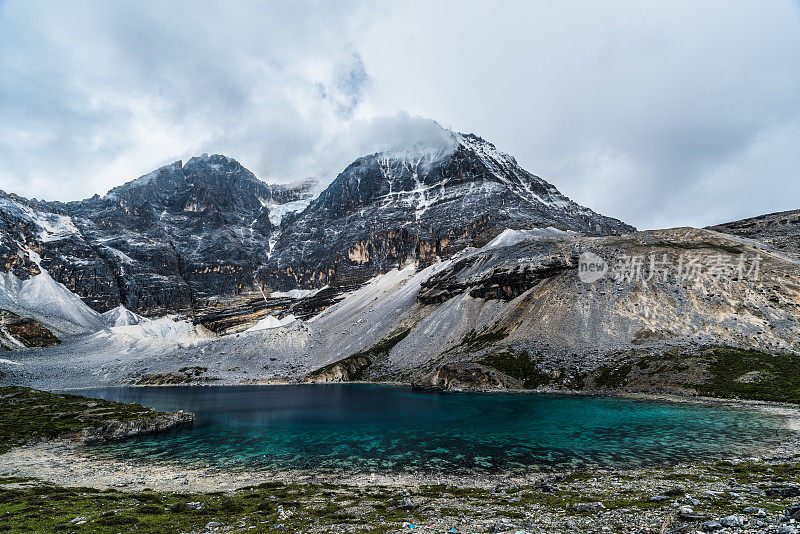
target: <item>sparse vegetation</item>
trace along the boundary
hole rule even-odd
[[[658,241],[651,244],[652,247],[663,248],[674,248],[686,250],[708,249],[715,250],[732,254],[740,254],[744,253],[744,249],[742,245],[730,245],[721,243],[705,242],[703,241],[693,242]]]
[[[692,466],[651,468],[644,472],[578,472],[554,475],[532,485],[505,484],[492,488],[438,484],[402,487],[354,486],[345,484],[273,482],[247,487],[229,493],[217,492],[184,493],[143,490],[127,492],[79,487],[61,487],[26,478],[0,478],[0,532],[177,532],[202,531],[212,521],[229,530],[262,532],[275,531],[354,532],[394,532],[405,524],[426,525],[445,531],[455,525],[468,532],[485,532],[498,521],[530,531],[561,532],[567,521],[578,520],[587,532],[602,524],[614,531],[629,531],[634,524],[643,532],[676,512],[675,502],[685,497],[701,499],[694,505],[700,517],[721,517],[741,511],[751,501],[774,514],[785,509],[793,497],[774,495],[751,496],[744,502],[719,488],[727,488],[731,480],[756,487],[795,485],[800,481],[800,468],[794,463],[740,462],[715,462]],[[702,519],[683,520],[684,529],[697,530]]]
[[[621,388],[626,384],[628,375],[629,375],[632,368],[631,364],[627,363],[616,366],[611,366],[603,367],[595,374],[594,379],[595,387],[602,389],[617,389]]]
[[[550,380],[548,375],[539,369],[536,359],[532,359],[525,351],[516,351],[510,348],[506,348],[497,352],[494,352],[484,358],[481,362],[485,365],[489,366],[511,377],[523,381],[523,388],[534,389],[541,385],[547,384]]]
[[[746,350],[729,347],[715,347],[705,351],[705,355],[710,358],[709,369],[710,379],[697,389],[704,395],[718,397],[800,403],[800,356],[791,354],[771,354],[750,350]],[[749,372],[754,379],[742,380]]]
[[[455,347],[450,352],[457,350],[462,350],[465,352],[475,352],[486,348],[505,339],[508,335],[508,331],[503,328],[492,330],[486,332],[478,333],[472,330],[464,337],[460,344]]]
[[[361,380],[373,362],[377,359],[387,357],[391,350],[407,336],[411,332],[411,328],[406,328],[388,336],[369,348],[327,365],[309,374],[308,378],[311,380],[319,379],[334,372],[338,369],[346,379],[352,381]]]

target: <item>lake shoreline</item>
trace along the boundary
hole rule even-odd
[[[109,459],[98,455],[80,439],[60,438],[17,447],[0,455],[0,476],[32,477],[64,486],[84,486],[105,489],[113,488],[133,491],[148,488],[164,491],[232,491],[242,487],[277,481],[285,484],[315,482],[360,486],[374,484],[392,487],[419,484],[449,484],[461,487],[490,487],[499,483],[533,484],[553,475],[574,473],[576,469],[566,467],[540,471],[533,470],[520,474],[507,473],[485,474],[399,473],[395,474],[335,473],[321,471],[224,468],[210,465],[196,466],[164,462],[151,463],[144,460],[124,459]],[[748,458],[766,461],[784,461],[800,456],[800,406],[786,403],[659,394],[625,393],[620,394],[530,390],[498,391],[494,389],[491,393],[541,394],[586,397],[625,398],[638,400],[747,408],[783,417],[792,438],[778,447],[751,452]],[[646,472],[648,468],[610,468],[598,469],[603,472],[628,473]],[[408,385],[364,382],[360,384],[395,386]],[[721,457],[714,461],[741,460]],[[709,463],[704,461],[685,463],[691,465]],[[135,386],[140,387],[182,387],[178,386]],[[662,465],[655,467],[670,468],[675,466]]]
[[[442,394],[477,393],[494,394],[533,394],[554,395],[570,397],[615,398],[728,407],[750,409],[783,417],[787,428],[792,431],[795,438],[792,443],[784,444],[780,450],[782,454],[789,455],[800,454],[800,404],[765,400],[713,397],[672,393],[653,393],[618,390],[568,390],[551,388],[523,389],[476,388],[464,390],[448,390],[429,392],[433,395]],[[194,387],[228,387],[232,388],[254,386],[294,386],[303,385],[312,386],[321,384],[338,385],[371,385],[393,387],[411,387],[407,382],[377,381],[355,381],[323,383],[303,381],[258,381],[254,382],[220,383],[186,383],[170,385],[133,385],[105,386],[109,388],[171,388]],[[96,388],[66,388],[57,391],[77,393]]]

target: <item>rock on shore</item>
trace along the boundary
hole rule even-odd
[[[193,424],[195,417],[193,413],[179,411],[134,420],[124,421],[113,420],[101,426],[92,428],[87,428],[73,435],[87,443],[95,443],[127,438],[140,435],[163,432],[182,426]]]

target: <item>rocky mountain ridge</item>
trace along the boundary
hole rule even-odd
[[[453,134],[453,147],[420,154],[379,153],[359,158],[344,170],[282,233],[276,244],[277,252],[260,272],[262,281],[280,288],[359,284],[413,258],[423,267],[469,246],[481,247],[506,229],[552,228],[574,231],[587,235],[617,235],[632,232],[634,228],[614,219],[600,215],[571,201],[550,184],[521,168],[514,158],[498,150],[490,143],[472,134]]]
[[[745,219],[708,227],[712,230],[755,240],[770,246],[773,251],[784,254],[800,259],[800,209],[767,214]]]
[[[452,146],[418,153],[379,153],[357,159],[314,200],[312,183],[290,186],[266,184],[234,160],[220,155],[207,155],[173,163],[116,188],[105,195],[68,203],[31,200],[0,192],[0,269],[22,281],[44,270],[99,313],[122,305],[135,312],[153,316],[179,312],[211,325],[233,313],[258,319],[270,305],[265,296],[276,290],[335,288],[326,302],[374,277],[413,259],[421,268],[469,246],[481,246],[506,229],[555,228],[590,235],[617,235],[635,230],[617,220],[597,214],[562,196],[554,186],[520,168],[516,161],[477,136],[452,133]]]
[[[120,305],[155,315],[178,311],[191,314],[198,302],[241,291],[254,285],[253,273],[267,260],[269,238],[279,227],[282,206],[306,202],[312,194],[313,184],[304,183],[293,186],[269,185],[259,180],[237,162],[223,156],[213,155],[176,162],[110,191],[107,195],[69,203],[30,201],[14,195],[0,194],[0,260],[3,270],[24,279],[45,269],[55,279],[83,298],[85,302],[98,311],[106,311]]]

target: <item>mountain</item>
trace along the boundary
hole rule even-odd
[[[506,229],[556,228],[593,236],[626,234],[636,229],[615,219],[600,215],[571,201],[549,183],[521,168],[513,157],[501,152],[492,144],[472,134],[452,134],[452,146],[420,153],[379,153],[359,158],[345,169],[316,200],[284,229],[277,240],[274,253],[258,275],[264,284],[279,289],[328,285],[356,285],[414,258],[423,267],[469,246],[482,246]]]
[[[330,287],[309,310],[297,310],[298,318],[333,304],[334,296],[412,259],[422,268],[469,246],[482,246],[506,229],[553,228],[592,236],[624,234],[635,229],[617,220],[602,216],[569,200],[551,185],[521,168],[514,159],[476,136],[451,133],[450,146],[370,155],[354,161],[313,201],[312,182],[288,186],[266,184],[234,160],[221,155],[205,155],[166,166],[110,191],[107,195],[66,203],[31,200],[0,192],[0,265],[22,281],[43,271],[83,299],[94,311],[105,312],[121,305],[135,313],[157,315],[176,312],[190,315],[210,324],[224,317],[245,315],[250,323],[260,320],[268,303],[264,292]]]

